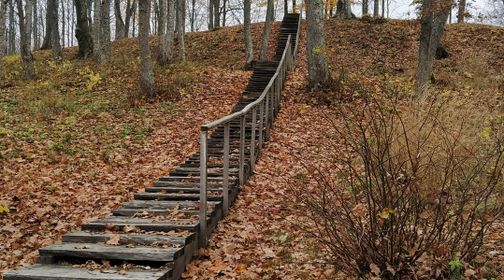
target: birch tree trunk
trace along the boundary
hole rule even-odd
[[[138,36],[140,52],[140,66],[139,81],[141,93],[148,98],[154,98],[154,82],[153,67],[151,59],[151,52],[149,46],[150,19],[151,7],[151,0],[140,0],[139,3],[139,32]]]
[[[85,0],[74,0],[75,9],[76,11],[77,23],[75,33],[75,37],[77,38],[79,49],[79,57],[83,58],[87,58],[93,51],[93,41],[90,32],[88,23],[88,12],[87,10],[88,6]]]
[[[307,43],[308,65],[308,76],[309,86],[312,88],[317,88],[326,84],[329,79],[329,75],[327,61],[327,52],[324,35],[323,0],[311,0],[307,2],[306,18],[307,16]]]
[[[16,0],[19,21],[20,35],[20,46],[21,56],[23,63],[23,69],[25,78],[31,80],[35,78],[35,71],[33,65],[33,59],[31,51],[31,40],[32,18],[32,12],[33,4],[32,0],[26,0],[25,9],[23,10],[23,0]]]
[[[433,75],[433,64],[437,48],[441,40],[446,22],[448,18],[451,7],[451,0],[445,0],[439,1],[435,0],[423,0],[421,22],[418,67],[416,77],[416,88],[415,97],[419,99],[424,99]]]
[[[244,35],[245,47],[246,59],[245,68],[247,69],[251,69],[254,58],[253,51],[252,39],[251,28],[251,0],[244,0]]]
[[[62,50],[60,42],[59,26],[58,13],[58,9],[57,0],[48,0],[48,9],[49,17],[51,18],[50,22],[51,26],[50,28],[51,30],[50,35],[51,33],[51,44],[53,55],[56,58],[61,58],[62,56]]]
[[[102,46],[102,55],[104,60],[108,59],[110,57],[111,53],[111,48],[110,15],[110,4],[111,4],[110,0],[102,0],[102,4],[100,12],[101,12],[101,19],[100,23],[101,27],[101,37],[100,41]]]
[[[264,61],[266,58],[269,43],[269,39],[271,28],[271,22],[273,21],[274,13],[274,1],[272,0],[268,0],[267,5],[266,20],[264,24],[262,36],[260,53],[259,58],[260,61]]]
[[[65,9],[64,2],[62,1],[60,1],[61,5],[61,10],[62,18],[61,16],[62,22],[62,32],[60,37],[61,41],[62,48],[63,47],[65,47],[65,37],[66,31],[65,33],[66,24],[65,13]]]
[[[167,0],[159,0],[159,14],[160,12],[159,21],[159,50],[157,59],[159,65],[166,65],[168,61],[167,55],[167,51],[168,43],[166,39],[167,32],[166,23],[166,19],[168,15],[167,10]]]
[[[94,16],[93,25],[93,45],[94,43],[93,56],[94,60],[98,63],[102,63],[103,59],[102,47],[101,38],[102,40],[101,31],[101,0],[94,0],[94,5],[93,18]]]
[[[5,30],[5,22],[7,6],[7,0],[0,0],[0,59],[4,56],[6,55],[5,36],[4,38]]]
[[[179,62],[184,63],[186,58],[185,57],[185,44],[184,40],[185,34],[185,0],[177,0],[177,34],[178,38],[179,56]]]
[[[114,5],[115,25],[115,39],[121,39],[125,37],[125,24],[123,19],[122,16],[120,4],[120,0],[114,0]]]

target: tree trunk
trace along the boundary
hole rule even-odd
[[[159,0],[159,31],[158,29],[159,37],[159,50],[157,60],[158,60],[158,64],[163,65],[167,64],[168,58],[167,60],[167,55],[166,24],[166,19],[168,15],[167,12],[167,0]]]
[[[62,32],[60,37],[61,41],[61,46],[64,47],[65,47],[65,36],[66,34],[65,29],[66,25],[65,12],[65,8],[64,3],[63,1],[59,1],[61,2],[61,11],[62,15],[61,20],[62,18]]]
[[[186,62],[185,61],[185,44],[184,40],[185,34],[185,0],[177,0],[177,34],[178,38],[179,56],[179,61],[182,63]]]
[[[244,0],[244,35],[245,47],[246,59],[245,68],[247,69],[251,69],[254,58],[253,51],[253,47],[251,29],[251,0]]]
[[[322,86],[329,80],[329,75],[327,61],[327,51],[325,43],[324,32],[323,7],[323,0],[312,0],[307,2],[307,39],[308,69],[308,78],[310,87],[315,88]]]
[[[288,0],[284,0],[284,15],[287,15],[289,13],[288,4]]]
[[[41,48],[42,50],[49,49],[52,47],[51,44],[51,37],[52,25],[51,23],[52,19],[50,16],[51,12],[49,11],[54,8],[52,6],[51,8],[49,1],[48,1],[46,5],[46,20],[45,18],[46,26],[46,30]]]
[[[102,40],[101,31],[101,0],[94,0],[94,10],[93,17],[94,15],[93,26],[93,42],[94,46],[93,51],[93,59],[94,57],[95,62],[100,63],[103,61],[103,50],[101,40]]]
[[[220,0],[214,0],[214,29],[216,28],[220,28]]]
[[[196,4],[196,0],[191,0],[191,16],[190,18],[191,32],[194,32],[195,30],[196,12],[196,7],[195,9]]]
[[[466,5],[466,0],[459,0],[458,6],[457,23],[464,23],[465,19]]]
[[[385,17],[385,0],[382,0],[381,7],[382,12],[381,15],[383,17]]]
[[[435,54],[441,40],[446,22],[448,18],[451,7],[451,0],[444,0],[439,2],[435,0],[423,0],[420,37],[418,67],[416,77],[416,97],[420,99],[424,98],[428,89],[431,80],[433,75],[433,65]]]
[[[337,2],[337,6],[336,17],[340,18],[347,19],[352,17],[351,9],[351,5],[349,0],[340,0]]]
[[[33,59],[31,51],[31,40],[32,18],[32,8],[33,0],[26,0],[25,10],[26,14],[23,10],[23,0],[16,0],[19,21],[20,35],[20,46],[21,56],[23,63],[23,69],[25,78],[30,80],[35,78],[35,71],[33,65]]]
[[[137,3],[136,5],[136,0],[132,0],[134,1],[132,2],[129,0],[127,2],[126,9],[125,24],[124,37],[129,37],[129,32],[131,20],[132,16],[134,16],[136,9]]]
[[[374,0],[374,11],[373,16],[375,17],[379,17],[379,0]]]
[[[0,0],[0,60],[6,54],[5,49],[6,49],[5,42],[4,31],[5,33],[5,21],[7,6],[7,1],[5,0]],[[1,73],[1,69],[0,71]]]
[[[209,0],[208,15],[208,30],[213,30],[214,28],[214,0]]]
[[[34,38],[33,45],[33,49],[35,50],[39,49],[40,45],[38,22],[38,2],[39,1],[35,0],[33,2],[33,40]]]
[[[263,29],[261,44],[260,54],[259,59],[260,61],[264,61],[266,58],[269,43],[269,39],[271,27],[271,22],[273,21],[274,13],[274,1],[272,0],[268,0],[267,5],[266,21],[265,21]]]
[[[122,17],[120,4],[120,0],[114,0],[114,5],[115,25],[115,39],[121,39],[125,37],[125,25],[124,21]]]
[[[9,0],[9,29],[8,36],[9,34],[8,43],[8,54],[14,54],[16,51],[16,46],[15,42],[16,42],[15,38],[16,32],[15,20],[14,13],[15,15],[13,0]]]
[[[101,3],[102,5],[100,10],[101,14],[100,27],[101,25],[101,37],[100,42],[102,46],[102,55],[104,60],[108,59],[110,57],[111,53],[111,43],[110,20],[110,4],[111,4],[110,0],[102,0]]]
[[[151,7],[151,0],[140,0],[139,3],[139,36],[138,36],[140,52],[140,66],[139,81],[141,93],[148,98],[154,98],[154,82],[153,67],[151,59],[151,52],[149,46],[150,19]]]
[[[47,12],[50,19],[49,24],[50,22],[50,26],[51,32],[50,30],[51,38],[51,44],[53,55],[56,58],[61,58],[62,56],[62,50],[60,42],[59,26],[58,13],[58,9],[57,0],[48,0],[48,8]]]
[[[363,16],[367,16],[369,13],[369,3],[368,1],[370,0],[363,0],[362,3],[362,14]]]
[[[75,37],[77,38],[79,49],[79,57],[83,58],[87,58],[93,51],[93,42],[89,28],[88,13],[87,8],[88,8],[86,0],[74,0],[74,3],[76,11],[77,23],[75,33]]]
[[[225,27],[226,25],[227,9],[227,4],[228,0],[223,0],[222,18],[222,27]]]

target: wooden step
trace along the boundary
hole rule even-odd
[[[176,220],[162,221],[154,219],[148,219],[128,217],[114,216],[109,216],[109,217],[101,219],[81,225],[82,230],[105,230],[111,228],[116,228],[122,231],[126,226],[131,227],[136,227],[142,230],[149,231],[156,231],[167,232],[173,230],[185,230],[196,231],[199,226],[199,222],[185,219]]]
[[[197,194],[185,193],[179,194],[171,193],[173,194],[167,193],[168,194],[158,193],[154,193],[142,192],[134,195],[135,200],[173,200],[171,201],[178,200],[199,200],[201,195]],[[210,193],[207,197],[208,200],[213,201],[217,201],[222,199],[222,195],[211,195]]]
[[[105,243],[117,236],[119,239],[119,244],[131,244],[148,246],[156,243],[159,244],[171,244],[175,247],[180,247],[188,244],[195,239],[195,234],[188,232],[179,236],[160,235],[152,234],[128,234],[118,233],[118,234],[98,232],[84,232],[73,232],[64,235],[62,241],[68,243]]]
[[[144,271],[140,270],[136,271],[115,270],[109,269],[101,271],[99,270],[91,270],[83,268],[78,268],[68,265],[59,265],[37,264],[23,268],[16,271],[8,272],[4,274],[4,280],[62,280],[66,279],[71,280],[167,280],[171,278],[170,276],[172,271],[171,269],[165,269],[157,271]]]

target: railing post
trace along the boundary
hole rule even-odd
[[[270,108],[269,110],[270,104],[269,106],[270,100],[269,96],[267,93],[265,100],[266,98],[265,105],[265,121],[264,119],[265,138],[266,140],[269,139],[269,114]]]
[[[201,131],[200,138],[200,198],[199,221],[199,244],[202,248],[206,247],[207,237],[207,131]]]
[[[244,175],[245,154],[245,127],[246,121],[245,123],[246,118],[246,114],[245,114],[241,116],[240,121],[240,146],[239,167],[239,178],[240,186],[243,185],[245,180]]]
[[[256,109],[258,108],[254,107],[252,110],[252,114],[251,133],[251,137],[250,156],[250,168],[251,172],[252,172],[254,168],[255,158],[255,146],[256,126],[256,116],[257,114]]]
[[[265,101],[261,101],[261,102],[259,105],[259,142],[258,144],[259,150],[262,149],[263,142],[263,138],[264,120],[264,111]]]
[[[229,164],[230,142],[230,124],[229,122],[224,125],[224,138],[223,161],[223,209],[224,215],[227,215],[229,207]]]

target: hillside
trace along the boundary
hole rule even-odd
[[[155,69],[159,99],[153,102],[140,101],[137,95],[138,48],[133,38],[113,43],[112,61],[102,66],[75,59],[76,48],[66,49],[64,62],[52,62],[48,51],[35,52],[35,59],[38,81],[28,83],[22,80],[19,57],[4,58],[5,71],[0,83],[0,204],[10,209],[9,213],[0,213],[0,272],[33,262],[38,248],[51,243],[84,221],[107,213],[158,177],[165,174],[198,147],[198,125],[225,114],[235,102],[250,74],[240,70],[243,63],[241,27],[231,27],[212,32],[187,34],[188,64]],[[274,132],[258,166],[257,174],[245,188],[235,207],[214,236],[213,244],[202,258],[190,265],[187,277],[240,276],[246,274],[252,278],[309,279],[320,277],[326,268],[313,260],[317,258],[317,247],[291,227],[294,212],[286,197],[290,177],[301,168],[296,162],[295,152],[323,137],[328,125],[321,120],[332,111],[321,105],[339,101],[352,102],[358,94],[376,94],[393,90],[408,96],[413,88],[416,63],[418,24],[412,21],[390,21],[381,24],[355,20],[347,21],[329,20],[326,24],[331,69],[337,82],[334,89],[315,101],[305,90],[306,61],[305,37],[303,33],[296,70],[288,83],[283,107]],[[492,97],[481,103],[497,105],[504,88],[504,29],[470,24],[449,26],[443,43],[451,56],[435,63],[436,90],[446,96]],[[259,44],[261,25],[254,25],[255,51]],[[156,38],[151,39],[154,58],[156,51]],[[277,34],[278,27],[275,23],[271,43]],[[267,207],[273,207],[276,211],[266,213]]]

